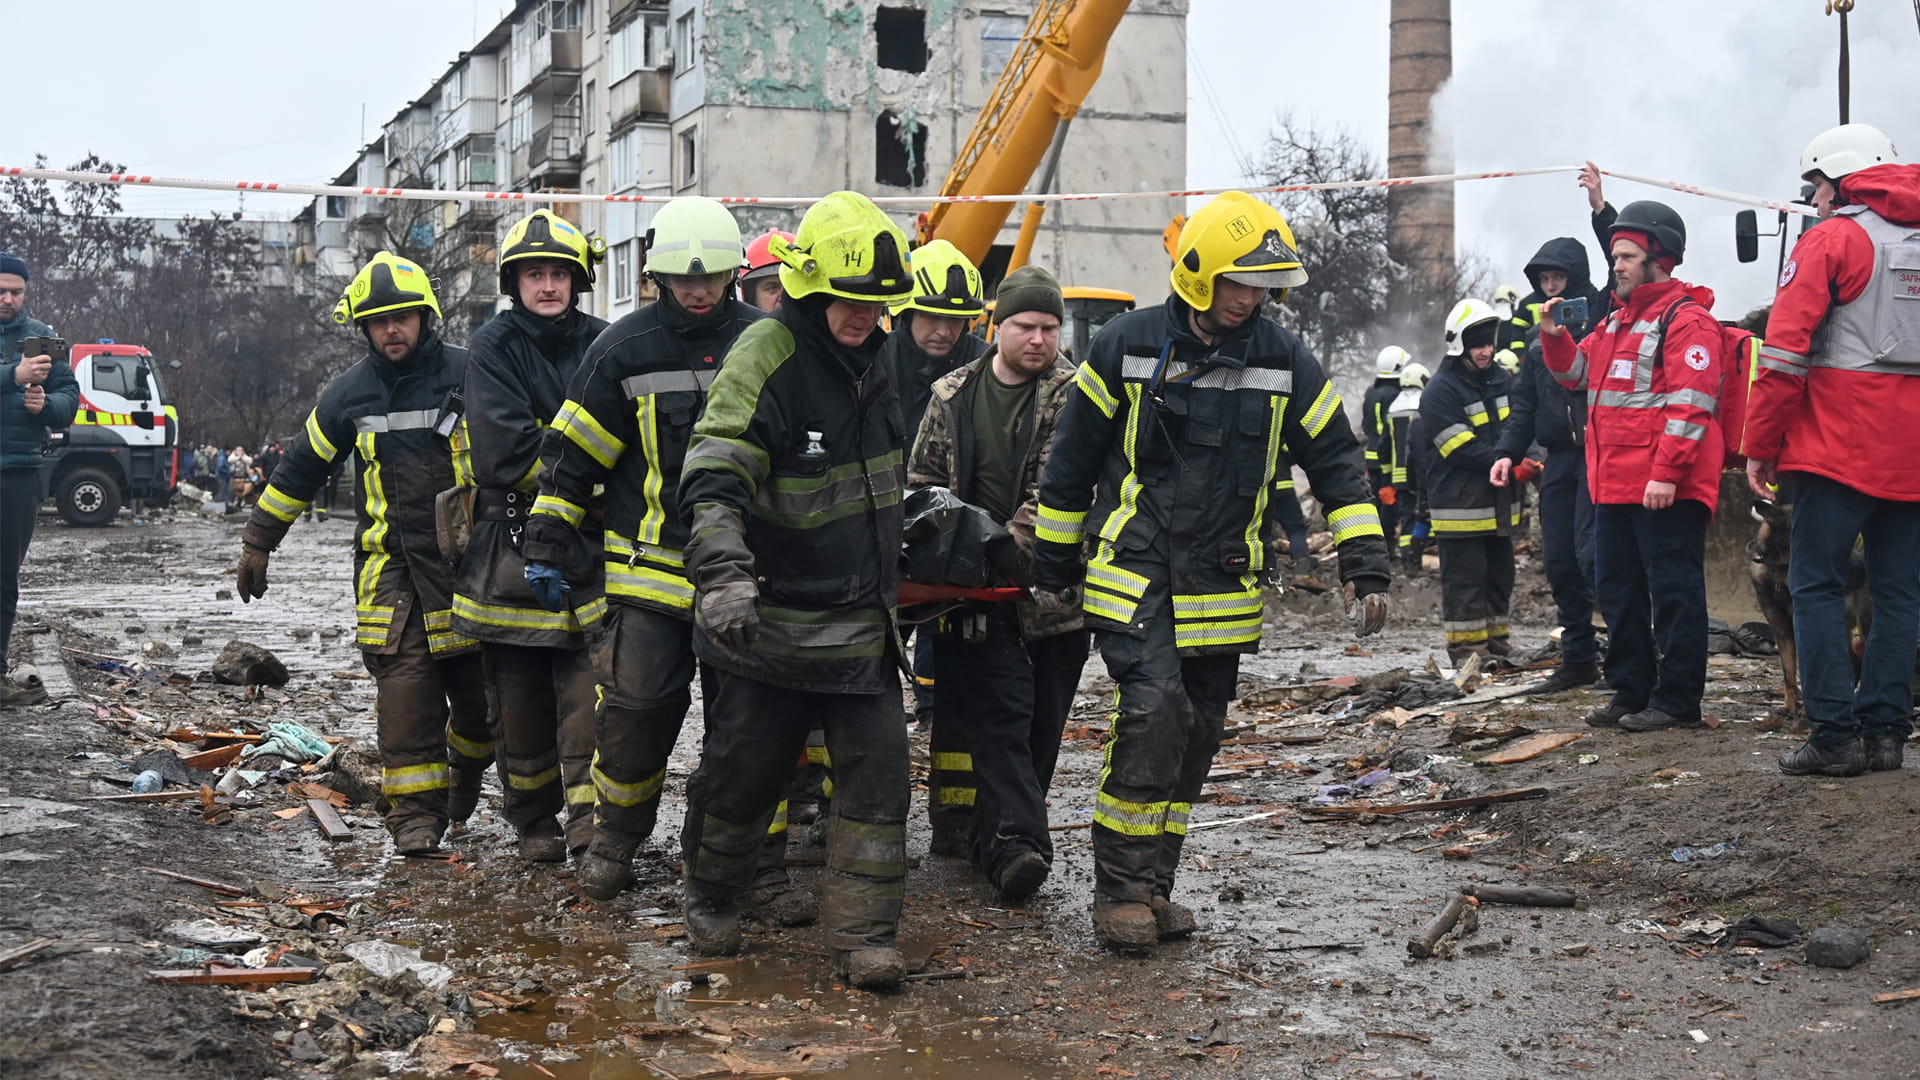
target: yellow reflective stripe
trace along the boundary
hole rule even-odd
[[[1439,446],[1439,452],[1443,458],[1447,457],[1471,440],[1475,438],[1474,434],[1469,430],[1463,430],[1444,441]]]
[[[1353,504],[1328,512],[1326,518],[1333,540],[1337,544],[1362,536],[1384,536],[1377,509],[1371,502]]]
[[[535,774],[529,775],[521,775],[508,770],[507,777],[509,784],[514,788],[520,790],[536,790],[560,779],[560,766],[556,763]]]
[[[1436,533],[1487,531],[1496,529],[1496,519],[1491,516],[1479,518],[1442,518],[1436,512],[1431,519],[1432,530]]]
[[[651,394],[636,398],[636,415],[643,459],[646,465],[646,473],[642,482],[642,493],[645,510],[636,529],[636,537],[644,542],[659,542],[666,515],[662,499],[663,475],[659,465],[661,458],[660,453],[656,399]]]
[[[1221,645],[1234,645],[1259,642],[1263,623],[1260,615],[1247,618],[1208,622],[1183,624],[1175,622],[1175,642],[1177,648],[1194,648]]]
[[[279,488],[270,483],[260,495],[257,505],[274,517],[284,522],[291,523],[309,506],[307,502],[291,498]]]
[[[479,644],[477,640],[454,631],[448,631],[437,633],[430,633],[428,637],[429,651],[437,656],[474,648]]]
[[[640,564],[630,565],[624,561],[610,560],[606,563],[606,591],[610,595],[654,600],[681,610],[691,610],[695,590],[685,575]]]
[[[658,798],[664,785],[665,769],[637,782],[624,783],[611,778],[600,767],[599,757],[597,753],[591,769],[592,790],[597,794],[599,801],[623,807],[630,807]]]
[[[1323,384],[1322,389],[1303,420],[1302,425],[1309,437],[1316,438],[1325,428],[1341,405],[1340,396],[1334,391],[1331,381]]]
[[[1101,378],[1093,369],[1090,364],[1083,364],[1078,368],[1074,377],[1074,383],[1103,414],[1108,420],[1114,416],[1118,406],[1118,401],[1110,392]]]
[[[626,450],[626,443],[613,435],[590,414],[576,402],[569,400],[562,407],[554,422],[553,426],[605,468],[611,469]]]
[[[1402,484],[1407,482],[1408,478],[1408,470],[1404,467],[1397,467],[1392,470],[1392,481],[1396,484]]]
[[[808,745],[805,750],[806,761],[810,764],[815,765],[830,766],[831,762],[827,747]]]
[[[1172,599],[1176,620],[1201,619],[1217,619],[1228,616],[1253,614],[1258,616],[1262,611],[1262,598],[1258,590],[1209,594],[1174,595]]]
[[[424,624],[429,631],[444,630],[451,626],[451,609],[438,609],[427,611],[424,616]]]
[[[492,740],[481,742],[465,738],[457,732],[449,725],[446,730],[446,741],[449,747],[463,757],[478,760],[487,759],[494,754],[494,744]]]
[[[452,467],[456,486],[473,486],[475,482],[472,464],[471,439],[466,421],[463,417],[449,436],[449,445]]]
[[[1142,597],[1150,583],[1146,577],[1128,570],[1115,566],[1108,562],[1096,559],[1089,565],[1086,576],[1086,582],[1135,598]]]
[[[444,763],[431,763],[421,765],[382,769],[382,794],[388,796],[414,794],[448,787],[450,782],[450,767]]]
[[[1035,533],[1038,539],[1056,543],[1076,544],[1081,541],[1085,527],[1086,511],[1063,511],[1041,504],[1036,510]]]
[[[1470,630],[1452,630],[1446,631],[1446,640],[1449,645],[1481,643],[1489,637],[1485,626],[1478,626]]]
[[[787,832],[789,823],[788,815],[789,801],[782,799],[777,805],[774,817],[767,831],[767,837],[772,838],[782,836]]]
[[[932,755],[932,768],[936,770],[960,772],[973,772],[973,763],[970,753],[958,752],[937,752]]]
[[[586,511],[584,507],[556,495],[542,494],[536,497],[531,514],[542,514],[559,517],[576,529],[583,523]]]
[[[513,485],[516,490],[532,492],[537,490],[539,474],[542,464],[538,457],[535,457],[526,473]]]
[[[950,805],[971,806],[975,805],[978,789],[970,787],[957,787],[941,786],[939,790],[938,801],[941,805]]]
[[[596,597],[587,603],[569,611],[553,612],[540,608],[488,604],[457,592],[453,599],[453,614],[468,622],[513,629],[577,632],[603,618],[606,610],[605,597]]]
[[[1129,600],[1089,588],[1082,599],[1083,610],[1088,615],[1104,618],[1119,623],[1131,623],[1138,606],[1137,600]]]
[[[1187,834],[1192,804],[1183,802],[1169,802],[1168,807],[1165,831],[1171,834],[1183,835]]]
[[[1285,397],[1274,396],[1269,399],[1269,415],[1262,477],[1256,493],[1255,503],[1243,535],[1247,548],[1250,568],[1257,570],[1265,566],[1266,549],[1260,538],[1260,531],[1265,519],[1267,507],[1270,500],[1270,488],[1280,461],[1280,440]]]
[[[324,459],[330,463],[338,456],[338,450],[330,439],[328,439],[320,424],[316,408],[310,412],[305,424],[305,433],[312,448]]]
[[[1138,803],[1119,799],[1102,790],[1097,795],[1094,822],[1121,834],[1137,836],[1157,836],[1165,832],[1165,821],[1169,802]]]

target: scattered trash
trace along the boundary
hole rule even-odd
[[[1804,948],[1807,962],[1816,966],[1832,968],[1849,968],[1868,958],[1872,952],[1867,938],[1863,931],[1849,929],[1825,927],[1813,930]]]
[[[1408,939],[1407,946],[1409,954],[1417,959],[1426,959],[1435,956],[1442,940],[1452,933],[1456,938],[1473,932],[1478,927],[1478,902],[1463,893],[1453,896],[1445,907],[1417,938]]]
[[[227,644],[213,663],[211,671],[216,681],[230,685],[247,686],[265,685],[278,688],[287,684],[290,676],[284,664],[270,651],[251,643],[235,640]]]
[[[137,794],[148,794],[160,791],[165,785],[166,781],[159,772],[149,769],[139,773],[132,786],[132,791]]]
[[[671,1022],[683,1019],[690,1014],[685,1001],[694,984],[688,980],[677,980],[659,987],[655,997],[655,1011],[656,1019],[662,1022]]]
[[[1729,927],[1719,943],[1726,947],[1741,946],[1780,947],[1792,944],[1800,938],[1804,932],[1802,927],[1792,920],[1763,918],[1758,916],[1748,916]]]
[[[265,939],[260,933],[219,923],[214,920],[205,918],[172,924],[164,928],[166,933],[198,945],[215,948],[257,944]]]
[[[1526,761],[1585,737],[1584,733],[1565,732],[1535,735],[1521,742],[1478,759],[1475,765],[1493,765],[1512,764]]]
[[[1704,1031],[1697,1029],[1690,1029],[1689,1034],[1695,1043],[1704,1044],[1711,1041]]]
[[[241,754],[243,761],[259,755],[273,755],[295,764],[319,760],[332,752],[333,746],[305,726],[291,722],[274,722],[269,725],[267,736],[259,742],[247,747]]]
[[[1673,849],[1671,855],[1672,861],[1684,863],[1698,859],[1717,858],[1727,854],[1738,852],[1738,839],[1715,844],[1709,847],[1700,847],[1685,845]]]
[[[425,961],[416,949],[409,949],[389,941],[367,940],[348,944],[343,951],[377,977],[386,980],[407,971],[413,971],[425,987],[436,993],[444,989],[454,973],[446,965]]]
[[[1590,753],[1580,755],[1577,759],[1577,763],[1583,765],[1589,765],[1599,762],[1599,755]]]

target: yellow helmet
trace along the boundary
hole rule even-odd
[[[549,210],[541,209],[515,223],[509,230],[500,250],[498,263],[501,294],[514,293],[514,271],[509,268],[512,262],[539,259],[556,259],[569,263],[576,271],[575,294],[591,291],[596,278],[595,266],[606,256],[606,242],[597,238],[590,240],[572,223]]]
[[[415,263],[382,249],[351,280],[333,312],[334,321],[341,324],[356,323],[375,316],[415,308],[425,308],[437,317],[441,312],[431,282],[426,272]]]
[[[1224,274],[1238,283],[1273,289],[1281,300],[1289,289],[1305,284],[1309,278],[1302,265],[1290,227],[1275,207],[1242,191],[1226,191],[1199,209],[1187,222],[1176,243],[1171,279],[1175,293],[1196,310],[1205,311],[1212,307],[1216,278]]]
[[[910,299],[891,308],[895,315],[911,310],[952,317],[971,319],[985,313],[981,274],[960,250],[946,239],[932,241],[914,250],[909,258],[914,288]]]
[[[866,196],[850,191],[835,191],[809,207],[791,243],[776,235],[769,243],[769,252],[783,264],[779,275],[786,296],[796,299],[819,293],[865,303],[897,304],[910,300],[914,284],[906,268],[907,241],[904,232]]]

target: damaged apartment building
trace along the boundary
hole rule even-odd
[[[815,196],[846,187],[877,196],[936,194],[1030,21],[1034,3],[1005,0],[523,0],[392,119],[333,181],[342,186],[669,196]],[[1185,0],[1133,0],[1109,42],[1102,74],[1064,140],[1053,190],[1064,192],[1168,190],[1185,186]],[[454,334],[461,338],[495,309],[495,242],[512,220],[538,203],[472,201],[420,202],[334,196],[318,198],[300,213],[301,259],[319,293],[337,287],[370,252],[388,246],[420,261],[436,276]],[[1031,260],[1056,270],[1064,284],[1122,289],[1151,304],[1167,290],[1162,232],[1181,205],[1173,199],[1066,202],[1049,208]],[[658,205],[642,202],[589,203],[559,208],[610,245],[600,284],[584,306],[615,319],[652,296],[640,278],[641,240]],[[738,206],[744,233],[797,226],[800,208]],[[1022,208],[1015,206],[984,268],[993,282],[1012,247]],[[911,236],[920,207],[888,208]]]

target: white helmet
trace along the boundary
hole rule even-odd
[[[1492,305],[1499,316],[1504,319],[1511,319],[1517,310],[1521,299],[1521,294],[1515,286],[1508,284],[1501,284],[1492,294]]]
[[[1449,313],[1445,322],[1446,356],[1459,356],[1465,354],[1464,335],[1468,329],[1483,323],[1500,321],[1500,317],[1489,303],[1475,298],[1467,298],[1458,302]]]
[[[1521,362],[1520,356],[1511,349],[1503,348],[1495,352],[1494,362],[1510,374],[1518,374]]]
[[[1378,352],[1376,363],[1376,378],[1381,379],[1397,378],[1403,367],[1411,358],[1406,349],[1396,345],[1389,345]]]
[[[1801,157],[1802,180],[1810,180],[1813,174],[1820,173],[1836,183],[1843,177],[1872,166],[1897,161],[1897,153],[1889,137],[1876,127],[1862,123],[1848,123],[1829,129],[1817,136],[1808,144]]]
[[[1400,375],[1400,385],[1404,388],[1423,388],[1432,375],[1425,365],[1413,361],[1405,366]]]

